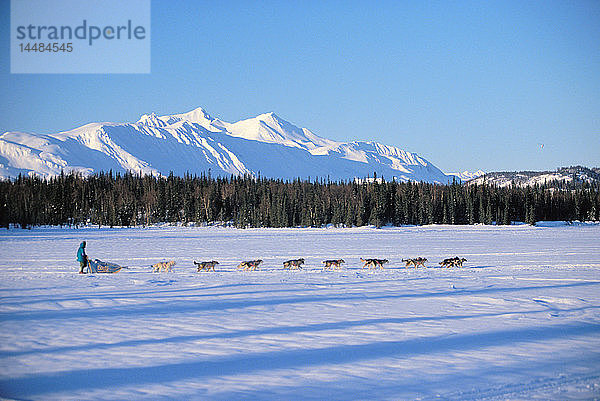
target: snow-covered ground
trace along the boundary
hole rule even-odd
[[[478,399],[545,400],[600,399],[600,226],[534,227],[523,226],[498,226],[323,229],[252,229],[167,227],[143,229],[65,229],[3,230],[0,234],[0,398],[35,400],[108,400],[214,399],[331,400]],[[89,256],[129,266],[114,275],[78,275],[75,254],[81,240],[87,240]],[[386,270],[362,270],[359,257],[389,258]],[[149,264],[170,258],[178,262],[172,273],[150,273]],[[245,272],[234,270],[239,261],[258,258],[265,260],[259,271]],[[453,255],[467,258],[464,268],[440,269],[437,262]],[[428,268],[405,269],[400,259],[421,256],[429,258]],[[321,271],[322,259],[344,258],[347,266],[339,271]],[[192,260],[218,260],[217,272],[195,272]],[[283,260],[304,256],[306,264],[302,271],[282,271]]]

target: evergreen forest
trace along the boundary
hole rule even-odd
[[[213,177],[208,175],[179,177],[171,174],[167,177],[106,172],[84,177],[76,172],[45,179],[35,176],[20,176],[16,179],[0,181],[0,226],[7,228],[13,225],[25,228],[42,225],[57,225],[140,226],[161,223],[227,224],[242,228],[255,227],[284,227],[336,225],[341,226],[455,224],[510,224],[515,221],[532,224],[545,220],[581,221],[600,220],[600,185],[596,183],[553,183],[530,187],[450,184],[446,185],[410,182],[403,183],[378,180],[371,182],[332,182],[325,179],[288,181],[249,176]]]

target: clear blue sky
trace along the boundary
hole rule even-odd
[[[309,128],[318,135],[341,141],[373,140],[418,153],[445,171],[547,169],[576,164],[600,166],[600,0],[431,2],[409,1],[309,1],[293,0],[265,1],[152,1],[152,74],[94,75],[11,75],[8,55],[10,16],[9,1],[0,2],[0,38],[4,55],[0,60],[0,132],[13,130],[46,133],[70,129],[94,121],[135,122],[142,113],[174,114],[201,106],[214,116],[233,122],[272,110],[294,124]]]

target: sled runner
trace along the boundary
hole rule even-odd
[[[116,273],[120,271],[123,267],[116,264],[102,261],[98,259],[88,261],[88,273]]]

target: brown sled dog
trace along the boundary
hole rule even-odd
[[[301,265],[305,263],[305,261],[302,257],[298,259],[294,259],[283,262],[283,265],[284,269],[302,269]]]
[[[262,260],[258,259],[259,260],[244,261],[240,263],[237,267],[237,269],[250,270],[256,270],[262,262]]]
[[[406,263],[406,267],[414,266],[415,268],[421,266],[426,267],[424,263],[428,261],[426,258],[418,257],[419,258],[405,259],[401,259],[403,260],[401,261]]]
[[[159,262],[152,265],[150,266],[153,268],[153,272],[169,271],[172,271],[172,265],[173,267],[176,263],[175,261],[171,260],[172,261],[163,262]]]
[[[439,263],[442,267],[450,268],[451,267],[462,267],[464,262],[468,260],[464,258],[455,257],[453,258],[448,258]]]
[[[386,259],[366,259],[360,258],[360,260],[364,263],[363,268],[369,267],[370,268],[375,268],[380,267],[378,268],[383,269],[384,264],[390,262]]]
[[[324,265],[324,270],[333,269],[338,269],[342,267],[340,266],[346,262],[342,259],[338,259],[336,260],[326,260],[322,262]]]
[[[197,267],[197,271],[199,272],[203,270],[211,271],[209,270],[215,271],[215,265],[219,265],[219,262],[217,261],[212,260],[212,261],[199,262],[193,261],[194,265],[198,266]]]

